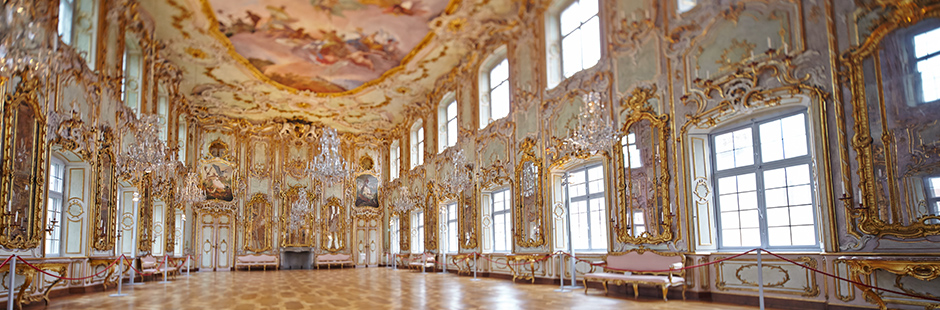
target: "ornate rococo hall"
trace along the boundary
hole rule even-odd
[[[818,309],[940,309],[940,53],[940,0],[384,0],[4,0],[0,18],[0,179],[0,259],[17,255],[15,303],[48,302],[115,288],[116,282],[141,281],[126,268],[184,272],[281,273],[308,268],[312,278],[343,266],[365,275],[390,265],[454,277],[502,278],[515,286],[587,284],[591,301],[639,294],[644,299],[679,299],[756,305],[759,292],[777,307]],[[615,270],[652,270],[634,258],[652,255],[676,261],[662,290]],[[0,266],[5,300],[12,263]],[[609,284],[589,281],[607,270],[613,279]]]

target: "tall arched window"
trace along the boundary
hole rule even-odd
[[[439,136],[438,143],[440,153],[449,147],[456,145],[458,133],[457,114],[458,114],[457,103],[454,93],[450,93],[445,95],[439,106],[438,111]]]
[[[411,132],[411,167],[412,169],[423,164],[425,143],[425,134],[422,120],[418,120],[412,125]]]
[[[546,28],[547,43],[548,81],[548,86],[553,87],[565,79],[583,70],[594,66],[601,59],[601,36],[598,0],[576,0],[574,1],[560,1],[554,4],[547,15]]]
[[[480,128],[484,128],[493,121],[506,117],[510,112],[509,64],[506,55],[506,47],[504,46],[499,48],[489,57],[482,64],[480,74],[480,84],[479,88],[480,92],[479,120]]]

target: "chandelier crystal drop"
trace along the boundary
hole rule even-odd
[[[301,188],[296,199],[291,206],[290,216],[288,225],[291,230],[300,230],[312,209],[306,188]]]
[[[186,175],[184,182],[181,185],[179,191],[181,200],[188,203],[200,203],[205,201],[206,193],[199,185],[198,177],[196,173],[191,172]]]
[[[313,162],[308,162],[305,172],[309,177],[329,183],[337,183],[343,181],[350,173],[347,163],[339,153],[340,144],[340,140],[335,129],[327,127],[323,129],[323,135],[320,139],[320,153],[314,158]]]
[[[597,152],[610,149],[619,139],[620,133],[614,126],[606,114],[606,109],[599,93],[595,92],[591,92],[583,96],[584,105],[580,109],[580,113],[578,117],[578,126],[575,130],[570,130],[568,136],[565,141],[578,150],[589,152],[591,154],[596,154]]]
[[[470,165],[468,165],[462,149],[456,152],[452,152],[450,156],[450,160],[452,167],[450,174],[446,174],[442,179],[440,185],[440,190],[446,194],[456,194],[466,189],[471,183],[470,173],[471,173]]]

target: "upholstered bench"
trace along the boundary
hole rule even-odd
[[[346,265],[355,265],[349,254],[321,254],[316,256],[316,266],[318,270],[321,265],[326,265],[329,269],[331,265],[339,265],[342,267]]]
[[[589,273],[583,276],[586,295],[588,289],[587,285],[588,281],[602,282],[606,295],[608,291],[607,284],[632,284],[635,298],[638,297],[637,285],[641,284],[658,286],[662,288],[664,302],[667,298],[668,287],[681,286],[684,300],[686,288],[683,276],[684,276],[683,263],[685,259],[684,255],[680,253],[664,253],[642,248],[627,252],[607,254],[604,272]],[[633,272],[618,271],[613,269],[633,270]]]
[[[158,262],[157,258],[149,254],[139,258],[140,265],[140,273],[141,281],[144,281],[143,274],[149,274],[154,276],[161,275],[165,273],[169,276],[174,276],[178,273],[179,269],[178,267],[168,266],[167,264]]]
[[[266,254],[253,254],[249,255],[242,255],[236,256],[236,268],[244,266],[250,272],[251,267],[261,267],[266,271],[266,267],[270,266],[275,269],[279,269],[279,260],[276,255]]]
[[[416,270],[429,269],[434,270],[436,263],[435,254],[426,252],[419,256],[416,261],[410,262],[408,266]]]

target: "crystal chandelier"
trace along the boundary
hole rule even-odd
[[[290,216],[288,225],[291,230],[300,230],[312,209],[306,188],[301,188],[296,199],[291,205]]]
[[[133,133],[135,138],[135,143],[129,144],[124,155],[119,157],[118,166],[124,172],[134,176],[138,176],[149,173],[152,177],[155,184],[160,184],[169,183],[178,176],[178,162],[166,160],[166,146],[160,139],[160,120],[159,116],[152,114],[142,114]]]
[[[0,9],[0,74],[7,76],[14,72],[31,69],[33,74],[38,74],[47,70],[57,62],[53,60],[57,51],[59,39],[56,34],[51,34],[46,25],[50,24],[49,1],[19,0],[4,1],[4,3]]]
[[[410,192],[409,188],[405,186],[401,186],[399,191],[398,196],[395,200],[391,202],[392,210],[397,213],[401,214],[409,211],[413,209],[415,205],[415,201]]]
[[[340,142],[335,129],[327,127],[323,129],[323,135],[320,140],[320,153],[314,158],[313,162],[308,162],[305,173],[312,178],[321,180],[328,183],[338,183],[345,179],[350,173],[346,162],[339,153]]]
[[[453,166],[450,174],[444,176],[441,181],[440,186],[441,191],[446,194],[455,194],[460,192],[467,188],[471,184],[470,173],[470,165],[468,165],[462,149],[456,152],[452,152],[450,156],[450,161]]]
[[[595,92],[591,92],[583,96],[584,105],[580,109],[580,113],[578,117],[578,127],[574,130],[570,130],[568,136],[565,141],[578,150],[589,152],[591,154],[595,154],[600,151],[610,149],[619,139],[620,133],[606,116],[604,103],[599,93]]]
[[[198,178],[196,173],[191,172],[186,175],[184,182],[181,185],[179,191],[180,199],[185,202],[194,204],[199,203],[205,201],[206,193],[204,189],[199,186]]]

